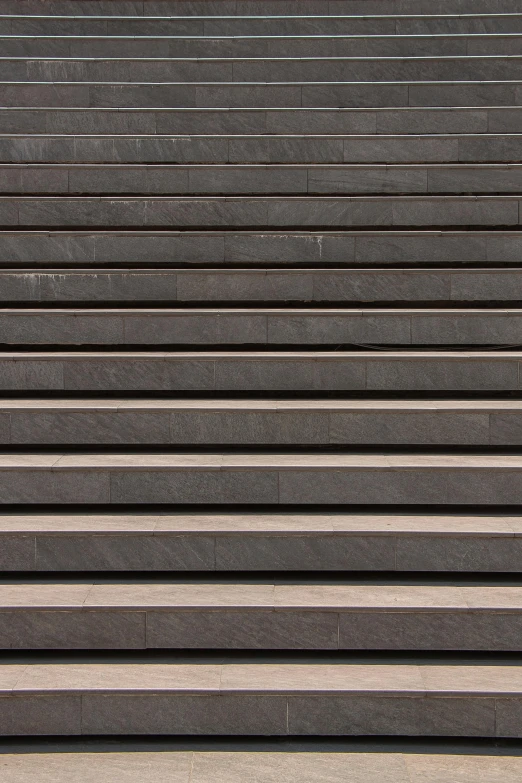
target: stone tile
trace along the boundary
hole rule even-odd
[[[216,570],[272,570],[276,571],[289,570],[395,570],[395,540],[391,537],[372,537],[356,536],[344,537],[322,533],[317,535],[299,535],[299,530],[285,535],[281,533],[272,535],[252,535],[242,534],[216,536]]]
[[[494,612],[489,613],[433,612],[412,611],[403,613],[389,612],[356,613],[342,612],[339,616],[339,649],[380,650],[453,650],[516,651],[522,628],[522,619],[510,613]]]
[[[203,612],[215,609],[219,611],[229,609],[248,610],[272,609],[274,602],[274,586],[269,584],[223,584],[217,583],[212,580],[207,583],[164,583],[96,584],[90,586],[87,603],[89,607],[113,608],[115,607],[138,610],[146,609],[169,612],[185,611]]]
[[[289,734],[320,735],[436,736],[455,736],[478,737],[491,736],[495,725],[495,699],[449,698],[416,698],[369,696],[346,696],[292,696],[288,698],[289,717]]]
[[[304,472],[296,469],[281,472],[279,492],[280,503],[339,503],[346,504],[389,503],[391,497],[396,504],[424,504],[490,502],[492,495],[503,503],[518,502],[519,489],[510,475],[471,471],[459,474],[449,472],[395,471],[324,471]]]
[[[412,783],[407,776],[405,762],[400,754],[372,754],[346,752],[342,753],[324,753],[244,752],[240,753],[226,752],[199,752],[194,755],[192,774],[194,783],[241,783],[246,780],[256,783],[277,783],[281,780],[297,780],[301,783],[345,783],[346,779],[353,783],[368,783],[370,774],[384,783]],[[16,778],[12,783],[20,783]]]
[[[63,386],[68,390],[182,390],[202,390],[214,388],[214,363],[210,361],[186,360],[180,359],[168,362],[161,359],[155,360],[126,360],[122,358],[116,362],[109,360],[78,359],[64,366],[65,378]]]
[[[272,444],[293,444],[298,443],[319,444],[328,442],[328,414],[314,413],[313,417],[306,413],[274,412],[247,412],[237,411],[233,413],[196,411],[198,412],[178,411],[171,414],[171,443],[200,444],[210,443],[251,444],[263,443]]]
[[[112,783],[115,779],[123,783],[151,783],[158,779],[167,779],[171,783],[188,783],[193,754],[189,752],[137,752],[127,753],[123,751],[95,753],[90,752],[6,754],[0,759],[0,767],[8,777],[11,783],[64,783],[68,781],[81,780],[85,782]]]
[[[232,503],[278,503],[277,471],[253,472],[208,470],[202,471],[157,472],[144,470],[138,473],[111,473],[111,503]]]
[[[416,109],[402,110],[398,109],[379,112],[376,116],[377,134],[433,134],[444,133],[461,134],[495,132],[501,132],[501,128],[492,127],[492,123],[505,123],[507,120],[504,109],[497,110],[463,109],[459,111],[453,109],[434,111],[436,110],[424,110],[420,107]]]
[[[35,539],[33,535],[8,535],[2,534],[1,538],[0,559],[0,569],[3,571],[32,571],[35,567]]]
[[[335,63],[330,69],[330,76],[325,79],[321,79],[321,74],[314,73],[323,69],[317,68],[317,61],[309,61],[309,67],[303,77],[304,82],[314,79],[318,81],[327,81],[325,85],[303,84],[301,89],[302,95],[302,106],[313,108],[319,107],[350,108],[397,107],[408,106],[408,85],[382,85],[377,83],[371,84],[357,84],[358,81],[364,81],[366,77],[371,83],[372,75],[368,78],[363,72],[365,68],[359,68],[359,72],[350,64],[349,69],[343,69],[341,64]],[[346,83],[334,84],[338,79]]]
[[[208,167],[193,168],[188,171],[189,181],[188,192],[196,194],[206,193],[227,194],[233,195],[258,193],[271,195],[275,193],[306,194],[307,190],[307,168],[271,169],[263,167],[237,167],[231,166],[230,168],[220,167]]]
[[[492,362],[482,361],[465,362],[435,361],[432,357],[430,361],[375,361],[367,364],[367,388],[377,390],[386,388],[428,390],[433,389],[454,391],[460,389],[485,391],[516,388],[515,376],[516,370],[515,362],[509,360]]]
[[[489,537],[485,535],[474,537],[460,537],[456,534],[452,539],[417,536],[411,538],[401,537],[397,538],[397,570],[428,571],[517,572],[522,552],[522,545],[517,538]]]
[[[34,695],[0,696],[0,731],[5,736],[36,735],[58,735],[77,736],[81,734],[81,697],[77,695]]]
[[[329,414],[330,426],[329,442],[337,444],[364,444],[368,443],[383,444],[458,444],[489,445],[490,440],[489,429],[489,415],[480,413],[469,413],[455,414],[439,412],[418,412],[410,411],[406,413],[391,412],[381,413],[374,411],[370,413],[356,412],[333,412]]]
[[[314,275],[295,271],[242,271],[235,272],[230,270],[198,272],[180,271],[177,276],[177,301],[204,302],[258,301],[263,302],[275,300],[293,300],[300,301],[313,299]]]
[[[82,733],[87,734],[126,734],[233,735],[286,735],[286,698],[275,695],[221,695],[216,693],[211,695],[145,694],[122,695],[118,694],[83,695],[82,700]]]
[[[415,783],[452,783],[456,778],[463,783],[473,783],[484,775],[490,783],[515,783],[522,770],[522,760],[514,755],[476,755],[454,754],[450,755],[440,754],[432,755],[424,754],[405,754],[403,758],[411,780]]]
[[[448,232],[421,234],[410,233],[392,235],[385,233],[381,235],[358,236],[356,239],[355,260],[360,262],[381,264],[417,262],[421,258],[427,263],[439,263],[441,258],[445,258],[449,262],[478,262],[486,260],[486,239],[479,235],[460,234]]]
[[[94,262],[94,237],[88,236],[55,233],[30,233],[20,232],[12,233],[6,232],[0,234],[0,257],[12,263],[26,263],[30,264],[45,263],[57,264],[75,262],[79,264]]]
[[[86,472],[82,473],[72,472],[32,471],[27,469],[19,472],[11,471],[0,471],[0,503],[104,503],[109,501],[109,477],[107,473],[97,472]]]
[[[145,612],[127,611],[83,611],[79,610],[59,611],[46,610],[34,611],[0,611],[0,647],[4,649],[123,649],[145,649]]]
[[[116,345],[124,342],[124,320],[120,315],[98,317],[94,314],[67,313],[48,312],[41,316],[37,312],[27,313],[20,311],[15,311],[11,314],[0,314],[0,333],[5,343],[16,344],[56,345],[65,344],[102,344]]]
[[[266,361],[258,361],[253,359],[239,359],[223,360],[216,364],[216,376],[215,380],[216,388],[222,390],[231,390],[240,388],[246,390],[289,390],[308,389],[312,388],[312,363],[305,361],[289,361],[273,359]]]
[[[143,316],[127,311],[124,316],[125,342],[129,344],[148,344],[152,345],[173,344],[245,344],[266,342],[267,316],[262,313],[238,313],[221,311],[207,314],[203,311],[177,311],[173,310],[162,315],[153,311],[144,312]]]
[[[36,535],[36,569],[43,571],[64,571],[69,570],[92,571],[183,571],[214,570],[214,538],[209,535],[121,535],[112,535],[108,532],[101,535],[70,535],[50,536]]]
[[[147,265],[157,263],[173,262],[196,263],[218,263],[224,261],[224,237],[219,235],[192,234],[188,232],[177,235],[159,234],[152,234],[142,235],[138,234],[121,235],[101,234],[95,237],[96,259],[101,263],[138,263]]]
[[[148,611],[147,616],[147,648],[198,649],[326,649],[333,650],[338,648],[338,614],[330,612],[264,611],[237,608],[231,611],[202,611],[162,612]]]
[[[358,138],[354,137],[344,139],[343,146],[344,151],[343,158],[345,163],[415,163],[422,161],[427,163],[444,162],[451,162],[459,159],[459,151],[460,139],[453,139],[449,136],[440,138],[419,136],[377,137]],[[473,160],[481,159],[474,156]]]
[[[335,109],[331,111],[314,111],[311,107],[307,112],[306,108],[298,111],[272,111],[266,113],[265,122],[265,131],[271,134],[303,134],[371,134],[376,132],[376,126],[377,122],[376,113],[370,109],[366,112],[346,110],[342,111]],[[263,132],[259,130],[254,132]]]
[[[175,693],[192,692],[190,693],[209,692],[219,689],[221,667],[217,665],[160,664],[110,663],[78,664],[70,660],[66,663],[46,664],[35,663],[25,667],[16,684],[15,693],[19,694],[35,692],[42,693],[70,690],[84,694],[98,692],[110,695],[116,692],[159,694],[162,690]]]
[[[417,665],[401,665],[317,664],[238,664],[227,664],[222,669],[221,690],[268,692],[284,691],[290,694],[302,693],[311,698],[317,694],[328,695],[335,699],[335,695],[339,690],[344,694],[363,694],[370,693],[374,696],[385,693],[389,696],[408,695],[412,698],[424,693],[424,686]]]
[[[339,193],[348,195],[361,194],[368,194],[427,193],[427,173],[425,168],[421,167],[388,168],[380,167],[342,167],[337,168],[321,167],[317,166],[308,168],[308,194],[323,193],[329,195]]]
[[[490,414],[491,438],[491,443],[495,445],[519,445],[522,441],[522,419],[515,413],[499,412]]]
[[[290,232],[283,234],[262,234],[254,235],[230,234],[225,239],[225,261],[232,263],[273,263],[277,260],[281,263],[295,263],[308,264],[323,261],[329,263],[340,261],[348,262],[354,260],[355,246],[355,239],[351,236],[330,237],[319,234],[295,235]]]
[[[508,198],[503,198],[499,200],[486,198],[478,199],[453,199],[446,197],[439,200],[435,199],[405,199],[394,201],[392,206],[393,214],[393,225],[402,226],[425,225],[476,225],[480,226],[493,225],[518,225],[518,219],[517,202]]]

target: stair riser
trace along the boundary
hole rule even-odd
[[[399,37],[392,35],[380,38],[376,20],[377,33],[366,26],[366,32],[372,32],[370,37],[351,37],[338,31],[331,36],[306,35],[306,29],[300,30],[296,37],[283,37],[279,33],[272,38],[260,31],[260,37],[194,38],[169,37],[168,24],[155,23],[158,38],[118,38],[96,37],[96,27],[91,37],[57,37],[67,35],[61,32],[47,38],[17,37],[15,33],[0,40],[1,57],[62,58],[197,58],[330,57],[353,57],[494,56],[519,55],[521,50],[520,36],[514,35],[469,36],[464,35],[450,36]],[[12,78],[11,73],[24,74],[36,79],[38,74],[51,74],[55,66],[30,63],[25,70],[6,71],[6,78]],[[72,67],[71,76],[75,81],[84,68]],[[5,35],[6,24],[0,19],[0,36]],[[136,31],[136,35],[155,35],[143,30],[144,24],[141,29]],[[56,73],[64,76],[65,70],[57,67]],[[101,19],[99,25],[107,25]],[[176,36],[177,31],[173,30],[171,35]]]
[[[432,109],[413,108],[372,110],[368,109],[340,109],[317,111],[302,109],[272,109],[265,111],[261,108],[232,110],[183,108],[170,110],[155,109],[145,110],[126,108],[116,109],[12,108],[0,108],[0,122],[4,133],[129,134],[226,134],[230,133],[251,134],[350,134],[403,135],[425,133],[463,134],[518,133],[521,127],[522,107],[489,107],[437,109],[440,99],[438,95]],[[33,100],[41,100],[43,93],[39,85]],[[457,105],[467,104],[461,92]],[[473,106],[477,101],[476,89],[470,99]],[[214,100],[219,92],[215,87],[211,89]],[[17,87],[12,100],[20,100]],[[489,90],[488,85],[479,85],[478,90]],[[454,88],[460,91],[467,88],[458,85]],[[383,87],[387,94],[389,99],[389,87]],[[439,89],[427,86],[420,89]],[[80,85],[81,90],[89,89]]]
[[[21,466],[13,470],[0,469],[0,504],[7,504],[172,504],[272,504],[276,505],[299,504],[329,504],[470,505],[517,505],[522,503],[522,471],[508,468],[481,468],[460,470],[425,468],[376,468],[372,470],[361,468],[290,469],[280,470],[276,468],[256,469],[191,469],[97,469],[81,468],[73,469],[41,468],[37,470]]]
[[[156,314],[152,309],[140,315],[127,311],[123,314],[94,311],[54,311],[26,313],[22,310],[13,310],[8,313],[0,310],[0,344],[15,345],[143,345],[147,346],[222,345],[257,345],[265,347],[280,345],[303,345],[328,346],[373,343],[384,345],[482,345],[513,344],[518,347],[522,341],[522,311],[501,314],[497,311],[414,313],[364,310],[351,313],[316,311],[284,311],[267,315],[257,311],[238,314],[226,309],[216,314],[194,311],[173,311]]]
[[[152,228],[160,226],[175,228],[256,228],[279,229],[300,227],[304,229],[365,227],[494,226],[514,227],[522,224],[522,213],[518,197],[424,197],[394,198],[390,197],[323,199],[316,198],[290,199],[266,197],[236,198],[159,198],[136,197],[129,201],[124,198],[67,198],[53,197],[17,198],[1,197],[0,202],[0,228],[19,226],[27,228],[56,227],[137,227]]]
[[[230,195],[287,194],[291,195],[338,194],[348,195],[385,194],[520,194],[522,190],[522,166],[493,167],[489,166],[425,167],[419,165],[400,167],[368,167],[322,166],[277,168],[232,166],[228,167],[184,166],[167,167],[79,166],[31,167],[14,164],[0,167],[0,194],[81,195],[129,194],[174,195]]]
[[[369,611],[279,610],[273,611],[237,608],[184,610],[124,609],[77,609],[70,607],[59,611],[30,609],[4,610],[0,611],[0,649],[41,650],[66,649],[130,649],[319,650],[466,650],[496,652],[518,651],[522,630],[522,612],[433,611],[409,610],[405,612],[387,611]]]
[[[362,445],[401,445],[522,446],[522,413],[505,412],[439,412],[419,413],[409,412],[351,413],[307,411],[305,401],[302,411],[278,413],[248,412],[122,412],[71,412],[64,410],[56,412],[0,412],[0,443],[15,445],[83,445],[110,444],[159,445],[164,444],[187,445],[289,445],[339,446]]]
[[[241,266],[260,265],[274,267],[288,265],[321,267],[326,265],[354,263],[371,266],[401,265],[422,263],[437,266],[441,264],[520,264],[522,240],[519,232],[421,232],[307,233],[300,234],[290,230],[282,234],[257,232],[239,233],[230,232],[194,233],[189,231],[177,233],[90,233],[84,230],[80,233],[54,232],[0,232],[0,263],[10,266],[17,264],[33,267],[36,263],[52,267],[62,264],[79,266],[107,264],[116,265],[140,264],[145,267],[156,264],[188,266],[229,265]]]
[[[347,15],[368,15],[369,10],[367,0],[331,0],[327,3],[323,0],[308,0],[305,4],[300,0],[237,0],[219,0],[215,2],[197,0],[148,0],[144,3],[140,0],[92,0],[81,12],[86,15],[127,16],[206,16],[212,17],[233,16],[274,16],[278,17],[308,15],[338,16]],[[372,4],[371,15],[411,15],[500,14],[521,13],[518,0],[440,0],[435,10],[430,0],[381,0]],[[43,9],[39,0],[1,0],[0,14],[41,15]],[[78,15],[78,7],[75,0],[54,0],[45,4],[45,15]]]
[[[342,695],[325,691],[316,695],[288,695],[276,692],[257,693],[198,692],[178,693],[165,691],[156,693],[116,692],[58,692],[14,693],[3,697],[0,731],[7,736],[31,734],[36,735],[134,735],[145,734],[188,735],[282,736],[317,735],[352,736],[356,735],[502,737],[520,737],[520,715],[522,711],[522,699],[481,696],[431,696],[403,693],[399,691],[386,694]]]
[[[194,271],[159,269],[150,272],[96,269],[92,272],[62,269],[49,271],[0,271],[2,303],[67,303],[82,302],[111,303],[134,302],[198,302],[208,304],[235,302],[241,303],[292,302],[344,303],[385,302],[408,305],[418,302],[435,303],[467,302],[481,304],[493,301],[522,303],[522,270],[450,271],[431,269],[423,273],[418,270],[378,270],[374,272],[356,269],[278,270],[225,270],[221,272],[209,270]]]
[[[425,57],[414,52],[398,59],[379,57],[356,59],[314,59],[310,51],[305,59],[268,59],[262,54],[258,59],[204,60],[186,61],[172,58],[168,61],[129,59],[113,62],[110,57],[133,57],[130,53],[124,54],[126,46],[122,41],[121,50],[108,55],[109,59],[91,61],[3,59],[0,95],[3,99],[10,95],[8,82],[21,82],[15,88],[20,99],[38,92],[33,82],[57,82],[53,94],[71,98],[79,95],[83,101],[71,105],[99,105],[95,102],[115,93],[124,98],[128,95],[161,97],[162,101],[152,105],[166,105],[169,95],[204,98],[210,97],[212,88],[202,86],[190,88],[190,83],[226,83],[218,93],[221,97],[238,94],[229,83],[240,82],[328,82],[334,85],[299,87],[299,92],[306,101],[332,91],[338,94],[343,88],[336,82],[451,81],[496,81],[505,82],[522,79],[522,58],[518,56],[495,56]],[[145,82],[184,83],[173,88],[130,87],[126,90],[112,86],[111,82]],[[412,86],[409,91],[412,105],[418,105],[423,94],[421,86]],[[279,91],[267,88],[266,93],[276,96],[287,95],[291,101],[296,88]],[[371,100],[372,85],[357,85],[357,92],[364,92],[366,100]],[[100,57],[99,53],[88,44],[81,56]],[[73,83],[108,82],[110,89]],[[211,47],[207,47],[207,58],[213,55]],[[151,46],[146,44],[141,48],[151,52]],[[394,88],[397,97],[405,93]],[[50,88],[48,84],[43,91],[45,96]],[[388,91],[393,94],[392,87],[388,86]],[[518,42],[518,54],[522,47]],[[307,105],[322,105],[316,102]],[[8,52],[1,52],[7,58]],[[502,85],[505,92],[508,85]],[[127,102],[122,105],[135,105]],[[438,91],[444,93],[438,85]]]
[[[206,354],[193,354],[186,357],[170,355],[132,357],[119,354],[117,358],[102,355],[63,357],[58,353],[42,356],[4,355],[1,360],[0,389],[8,391],[161,391],[165,392],[276,391],[294,392],[353,391],[375,391],[386,392],[407,391],[496,392],[521,390],[519,355],[472,358],[464,354],[443,357],[427,354],[422,357],[389,358],[377,352],[371,356],[332,354],[322,358],[312,355],[292,358],[282,355],[245,357],[230,355],[225,358],[215,358]]]
[[[462,82],[440,83],[440,78],[451,82],[451,75],[432,75],[433,84],[406,84],[351,83],[311,84],[289,83],[290,73],[252,74],[238,79],[252,84],[211,83],[201,84],[109,84],[53,83],[49,79],[39,82],[0,82],[0,100],[2,107],[50,108],[107,108],[218,109],[225,107],[241,109],[355,108],[406,107],[516,107],[522,104],[522,81],[503,82],[502,79],[520,80],[522,73],[522,61],[510,75],[507,67],[500,67],[497,74],[492,71],[482,76],[493,83],[473,81],[473,67],[467,75],[465,67],[454,66],[453,76],[460,71]],[[347,82],[356,82],[361,79],[395,81],[401,74],[378,75],[369,72],[363,75],[347,74],[336,77]],[[359,117],[359,124],[345,125],[342,130],[330,129],[331,133],[372,132],[371,118]],[[151,126],[158,110],[137,127],[129,127],[130,132],[154,133]],[[479,132],[480,121],[464,126],[455,118],[455,132]],[[312,70],[315,75],[296,74],[296,82],[314,78],[321,82],[321,74],[315,73],[315,63]],[[425,130],[413,124],[409,132],[438,132],[428,122]],[[202,118],[199,129],[186,132],[213,133]],[[104,132],[91,112],[92,133]],[[177,132],[167,120],[159,132]],[[493,122],[488,131],[517,130],[495,126]],[[296,123],[296,132],[303,132],[302,117]],[[439,130],[447,133],[453,130],[447,122]],[[392,126],[383,129],[383,133],[401,132]],[[151,82],[159,79],[159,75],[151,73],[147,78]],[[233,132],[231,125],[216,132]],[[413,79],[413,73],[402,77],[407,80]],[[212,66],[212,73],[219,72],[218,66]],[[317,126],[310,132],[322,132]],[[268,81],[288,83],[263,84]],[[168,81],[177,81],[174,74]],[[258,125],[254,132],[263,132]],[[292,132],[287,126],[282,132]],[[80,132],[89,132],[85,126]],[[59,129],[48,127],[51,132]]]
[[[522,159],[522,140],[519,135],[458,136],[423,137],[359,138],[355,136],[342,138],[326,137],[307,138],[291,137],[273,138],[195,137],[147,137],[121,138],[56,136],[52,137],[0,137],[0,159],[7,163],[132,163],[221,164],[276,163],[291,164],[316,163],[417,163],[421,160],[430,163],[508,162]]]
[[[492,572],[519,573],[522,554],[522,539],[514,534],[494,535],[479,533],[460,535],[454,532],[439,536],[394,532],[390,522],[390,532],[381,535],[347,534],[330,532],[313,534],[295,533],[252,534],[245,530],[240,533],[214,535],[210,530],[199,534],[186,530],[167,534],[159,532],[145,534],[131,533],[56,534],[2,533],[0,540],[0,566],[4,572],[121,572],[128,571],[173,572],[194,571],[217,572],[299,571],[454,572]]]
[[[37,53],[46,56],[66,56],[69,52],[77,54],[75,42],[60,41],[56,36],[146,36],[173,37],[268,36],[404,36],[508,34],[522,33],[522,14],[500,16],[436,17],[400,16],[388,18],[378,17],[339,17],[317,16],[313,18],[269,17],[255,18],[213,17],[201,18],[194,17],[174,18],[113,18],[98,19],[86,16],[63,18],[40,16],[29,17],[25,16],[0,17],[0,36],[52,36],[50,41],[38,43]],[[36,45],[28,40],[22,54],[30,54],[26,47]],[[163,52],[162,41],[157,41],[157,52]],[[321,14],[328,13],[324,7]]]

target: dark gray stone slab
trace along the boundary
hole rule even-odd
[[[304,611],[260,611],[242,610],[238,608],[233,610],[179,612],[147,611],[147,648],[200,649],[338,649],[338,618],[336,612]]]
[[[82,733],[88,734],[110,735],[115,734],[245,735],[286,735],[286,697],[277,695],[257,695],[196,694],[192,695],[174,694],[97,694],[82,696]]]
[[[337,696],[291,696],[288,700],[288,734],[325,735],[352,735],[455,736],[492,736],[495,729],[495,700],[491,698],[411,698],[372,696],[347,697]]]
[[[36,535],[36,550],[36,569],[43,572],[84,570],[89,571],[213,571],[215,567],[215,539],[209,534],[186,534],[122,535],[114,534],[73,536],[61,535]],[[23,568],[19,570],[33,570]]]
[[[61,611],[44,610],[0,611],[0,649],[32,649],[37,650],[54,649],[143,649],[146,644],[146,613],[135,611],[81,611],[77,610]]]

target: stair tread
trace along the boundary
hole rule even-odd
[[[119,663],[87,664],[72,662],[65,664],[49,664],[41,663],[0,665],[0,689],[4,694],[19,695],[32,693],[85,692],[111,693],[118,692],[176,692],[318,694],[324,693],[381,695],[410,697],[429,696],[467,696],[517,698],[522,697],[522,667],[514,665],[489,665],[347,664],[257,663],[201,664]]]
[[[288,611],[377,612],[384,611],[394,613],[436,612],[467,613],[480,611],[488,613],[522,612],[522,586],[401,585],[349,585],[219,584],[219,581],[206,584],[147,584],[130,582],[126,584],[39,584],[0,584],[0,611],[51,610],[172,610],[199,609],[203,611],[217,611],[231,609],[257,611],[261,609]]]
[[[209,783],[217,778],[252,779],[255,775],[258,783],[273,783],[278,779],[298,779],[303,783],[314,783],[327,773],[329,783],[345,783],[347,778],[357,783],[424,783],[427,774],[439,783],[449,783],[456,774],[467,783],[479,778],[508,783],[518,783],[522,774],[522,758],[489,749],[481,751],[453,749],[450,745],[443,750],[432,753],[427,748],[412,752],[407,745],[387,751],[381,746],[356,751],[347,746],[341,752],[309,749],[291,752],[267,749],[255,752],[239,746],[235,751],[223,749],[162,751],[124,750],[123,741],[120,750],[99,753],[71,751],[66,753],[40,752],[7,752],[2,755],[2,767],[11,783],[40,783],[43,768],[48,769],[54,783],[67,783],[76,776],[86,781],[90,779],[107,783],[116,777],[122,783],[141,783],[147,775],[152,780],[168,779],[176,783]]]
[[[395,514],[389,511],[378,514],[320,513],[296,513],[289,511],[281,513],[209,512],[163,512],[75,513],[60,511],[46,514],[29,512],[23,514],[3,513],[0,537],[16,533],[69,534],[102,533],[120,535],[136,533],[165,534],[170,532],[226,534],[231,533],[252,534],[282,533],[291,534],[336,533],[348,535],[366,534],[389,536],[395,535],[452,537],[457,536],[481,536],[509,538],[522,535],[522,517],[509,513],[499,515],[487,514]]]
[[[497,412],[506,413],[522,411],[522,400],[513,399],[445,400],[408,400],[394,399],[390,400],[316,399],[275,400],[265,399],[218,399],[214,400],[198,399],[112,399],[33,399],[17,398],[11,399],[1,398],[0,403],[0,412],[19,411],[113,411],[212,411],[257,411],[314,411],[357,412],[366,413],[391,411],[420,413],[424,412],[443,411],[458,413],[477,412]]]
[[[406,454],[389,453],[385,454],[349,453],[238,453],[228,452],[223,454],[209,453],[106,453],[78,452],[72,453],[24,453],[0,452],[0,467],[1,471],[46,470],[58,471],[91,470],[111,471],[186,470],[191,472],[213,470],[250,470],[262,471],[280,470],[342,471],[387,470],[446,471],[485,470],[489,471],[518,470],[522,467],[522,455],[490,453]]]

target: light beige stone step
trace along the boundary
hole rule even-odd
[[[166,444],[207,446],[218,445],[310,445],[321,446],[372,445],[405,446],[412,445],[509,446],[522,445],[522,401],[518,400],[304,400],[274,400],[238,399],[208,400],[186,399],[15,399],[0,399],[0,443],[6,445],[151,445]]]
[[[118,783],[156,783],[163,780],[175,783],[244,783],[248,780],[258,783],[275,783],[297,780],[301,783],[344,783],[348,780],[352,783],[454,783],[456,776],[460,783],[475,783],[479,779],[494,783],[518,783],[522,775],[522,760],[515,751],[487,749],[473,754],[458,749],[434,753],[403,750],[387,751],[371,748],[366,751],[300,751],[291,752],[263,751],[253,752],[240,747],[235,751],[158,751],[66,752],[7,753],[0,756],[0,768],[9,783],[112,783],[117,779]]]
[[[327,504],[405,504],[436,505],[455,504],[514,505],[522,503],[522,456],[511,454],[362,454],[336,453],[284,454],[256,453],[196,454],[101,453],[97,454],[15,453],[0,453],[0,502],[4,504],[27,503],[178,504]]]
[[[62,510],[48,513],[2,514],[0,518],[0,567],[6,572],[20,571],[61,572],[89,571],[106,572],[137,571],[163,572],[182,571],[274,571],[398,571],[498,572],[519,573],[522,554],[522,519],[513,512],[495,516],[484,514],[395,514],[390,510],[367,514],[343,512],[301,513],[275,511],[262,513],[222,512],[67,512]]]
[[[136,582],[127,584],[43,583],[30,582],[26,584],[0,584],[0,649],[99,649],[103,650],[148,649],[363,650],[467,650],[495,652],[517,651],[522,630],[522,587],[500,586],[354,584],[249,584],[189,583],[161,584]]]
[[[233,663],[183,664],[82,664],[71,661],[64,664],[13,664],[0,666],[0,689],[2,705],[0,728],[4,735],[34,734],[73,735],[193,734],[250,736],[257,735],[359,735],[521,737],[522,671],[518,665],[316,664]]]

